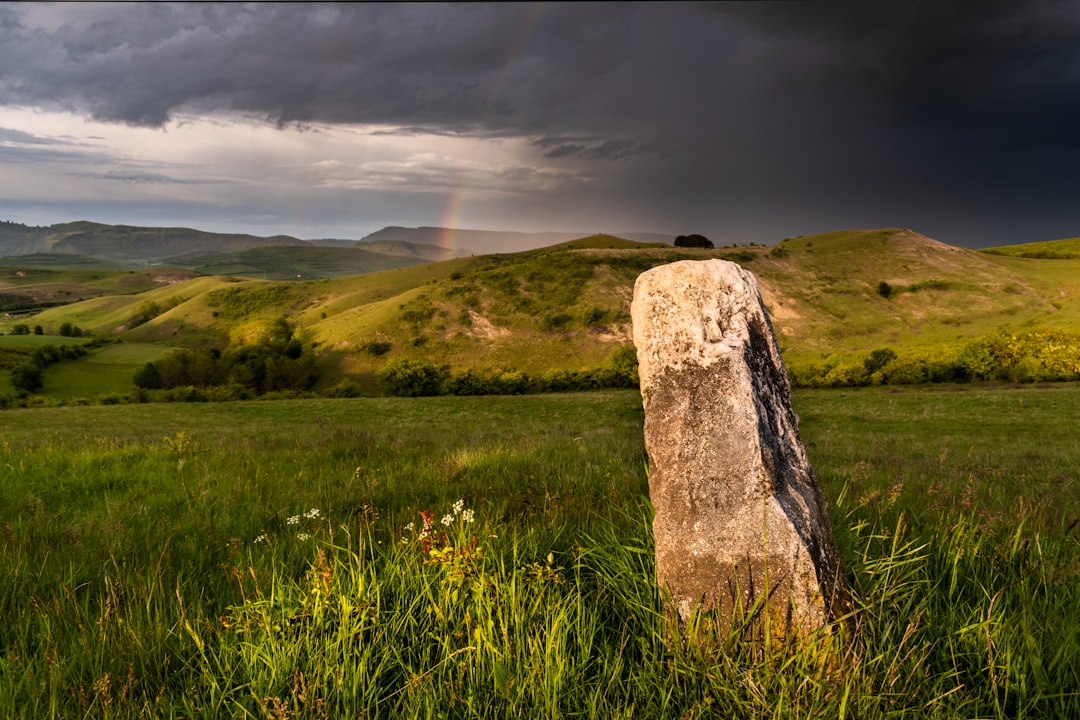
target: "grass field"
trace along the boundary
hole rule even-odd
[[[0,613],[0,715],[7,717],[616,717],[687,718],[1075,717],[1080,711],[1080,540],[1080,438],[1080,387],[1018,389],[803,391],[795,397],[803,438],[827,500],[856,604],[854,634],[791,649],[726,639],[712,650],[667,645],[654,576],[640,399],[634,392],[475,398],[374,399],[38,408],[0,411]],[[432,537],[424,538],[421,511],[433,513]]]
[[[167,346],[139,343],[124,343],[103,346],[95,349],[77,361],[61,362],[49,368],[45,375],[45,383],[40,394],[47,398],[68,401],[77,398],[99,398],[111,394],[127,394],[132,391],[134,374],[146,363],[158,360],[170,350]]]

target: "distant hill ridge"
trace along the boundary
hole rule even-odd
[[[402,242],[416,244],[442,246],[449,238],[460,256],[479,254],[518,252],[554,245],[578,239],[593,234],[586,232],[527,232],[460,229],[426,226],[414,227],[389,226],[361,238],[360,243]],[[674,236],[654,233],[629,232],[612,234],[618,237],[639,242],[671,244]]]
[[[0,220],[0,256],[15,257],[39,254],[84,256],[130,264],[169,263],[192,266],[191,259],[197,258],[200,265],[230,265],[231,259],[214,260],[213,256],[273,247],[363,249],[369,252],[407,259],[408,263],[441,261],[478,254],[517,252],[549,246],[581,238],[589,233],[544,232],[532,233],[448,228],[423,226],[414,228],[389,226],[357,240],[333,239],[305,240],[286,235],[265,237],[242,233],[219,233],[181,227],[143,227],[80,221],[38,227]],[[671,243],[672,236],[650,233],[620,233],[619,237],[637,241]]]
[[[101,224],[87,221],[78,221],[42,227],[32,227],[15,223],[0,223],[0,255],[17,256],[39,253],[65,254],[112,259],[129,262],[159,262],[169,258],[193,253],[232,252],[257,247],[282,246],[309,246],[307,242],[285,235],[262,237],[247,234],[214,233],[187,228],[174,227],[168,228]]]

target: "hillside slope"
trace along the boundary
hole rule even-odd
[[[757,276],[787,362],[798,365],[833,357],[859,363],[871,350],[888,347],[901,354],[950,351],[999,328],[1080,330],[1080,260],[1040,260],[992,255],[950,246],[905,229],[852,230],[786,239],[774,247],[746,246],[702,250],[643,244],[609,236],[595,236],[527,252],[460,258],[355,276],[309,281],[278,282],[224,277],[199,277],[134,295],[102,297],[44,311],[35,319],[49,329],[70,321],[95,334],[113,334],[133,341],[204,347],[254,338],[272,318],[284,316],[318,344],[326,384],[345,376],[369,378],[391,358],[421,359],[450,366],[539,372],[601,365],[630,342],[629,306],[636,276],[654,266],[683,259],[725,258],[742,264]],[[130,321],[149,302],[160,312],[133,327]]]
[[[948,344],[1004,326],[1035,325],[1076,329],[1080,323],[1080,306],[1077,291],[1080,281],[1080,263],[1065,261],[1060,265],[996,256],[948,245],[903,228],[878,230],[853,230],[787,239],[748,265],[759,278],[777,330],[792,357],[835,352],[859,352],[883,345],[923,348]],[[880,291],[882,282],[888,284],[887,297]]]

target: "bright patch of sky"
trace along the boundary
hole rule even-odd
[[[583,174],[542,165],[541,151],[525,138],[482,138],[420,132],[387,126],[309,124],[280,128],[262,121],[236,117],[177,115],[162,129],[101,122],[63,112],[0,106],[0,185],[5,188],[3,200],[41,210],[24,212],[22,220],[30,224],[58,222],[51,206],[58,196],[79,204],[103,203],[121,208],[125,215],[97,220],[135,224],[138,206],[176,205],[179,209],[172,221],[155,211],[154,222],[191,222],[180,209],[203,205],[206,209],[253,206],[263,209],[231,218],[224,211],[217,222],[200,224],[200,229],[249,231],[253,222],[268,231],[307,234],[340,228],[351,204],[365,210],[352,219],[356,233],[365,234],[389,224],[436,224],[444,219],[446,205],[456,201],[460,214],[469,217],[469,205],[505,202],[589,182]],[[418,215],[371,214],[356,192],[413,197],[415,207],[428,209]],[[334,223],[322,223],[319,217],[332,208]]]

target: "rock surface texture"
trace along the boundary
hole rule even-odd
[[[836,618],[844,606],[839,561],[831,529],[805,450],[798,436],[789,383],[755,277],[736,264],[721,260],[675,262],[649,270],[638,277],[631,310],[645,415],[645,442],[650,464],[650,495],[655,511],[654,527],[658,582],[667,589],[682,626],[699,610],[715,613],[722,627],[754,610],[768,613],[774,634],[801,635],[820,629]]]

